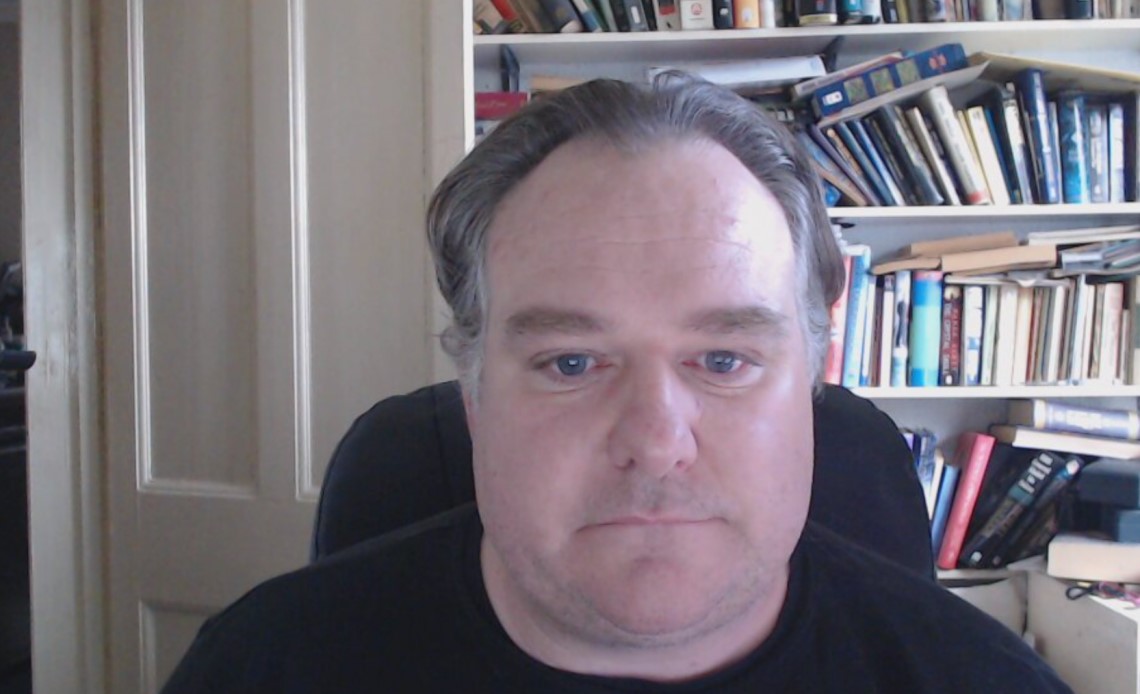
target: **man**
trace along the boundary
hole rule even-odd
[[[812,399],[828,341],[828,309],[844,281],[839,255],[808,159],[783,129],[741,98],[707,84],[674,78],[650,88],[599,80],[539,101],[496,130],[443,181],[430,205],[428,228],[440,286],[455,315],[443,343],[458,365],[472,439],[477,503],[415,528],[370,542],[256,589],[204,628],[166,691],[612,692],[617,691],[815,692],[1057,692],[1069,690],[1015,635],[935,585],[806,522],[812,471]]]

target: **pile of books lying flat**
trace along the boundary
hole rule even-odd
[[[1086,465],[1076,490],[1078,502],[1074,512],[1074,530],[1057,535],[1048,545],[1046,573],[1059,578],[1127,583],[1140,583],[1140,460],[1103,459]]]
[[[1140,224],[1029,233],[1023,241],[1010,231],[916,242],[873,264],[869,245],[851,244],[844,249],[849,283],[832,309],[833,331],[824,377],[827,382],[850,386],[959,386],[1062,385],[1088,383],[1140,384],[1140,332],[1136,324],[1136,308],[1140,298]]]
[[[1140,540],[1140,509],[1121,510],[1140,495],[1140,415],[1131,411],[1091,408],[1041,400],[1011,401],[1007,422],[992,426],[988,432],[966,432],[960,435],[951,458],[944,458],[930,432],[903,432],[911,444],[931,519],[931,539],[937,565],[940,569],[967,568],[997,568],[1044,551],[1059,532],[1091,527],[1116,533],[1117,538]],[[1105,499],[1103,490],[1111,486],[1113,510],[1102,517],[1097,508],[1095,523],[1081,520],[1075,492],[1079,490],[1081,502]],[[1100,480],[1112,473],[1118,479],[1121,466],[1137,473],[1131,487],[1118,481],[1108,484]],[[1086,479],[1084,471],[1095,471]],[[1132,569],[1140,571],[1139,562]]]

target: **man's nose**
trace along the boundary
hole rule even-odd
[[[693,428],[699,415],[699,404],[695,395],[679,374],[670,368],[662,367],[646,367],[629,374],[621,393],[622,400],[618,418],[611,433],[610,448],[613,463],[623,469],[634,469],[657,478],[663,478],[673,472],[684,471],[694,463],[697,453],[697,444]]]

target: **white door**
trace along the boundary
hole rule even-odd
[[[430,377],[429,300],[422,221],[425,194],[423,6],[411,0],[105,0],[99,9],[99,118],[103,216],[101,305],[108,467],[110,692],[156,691],[180,657],[202,621],[261,580],[306,563],[315,500],[327,458],[353,418],[381,397],[425,384]]]

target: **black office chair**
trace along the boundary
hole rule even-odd
[[[456,507],[474,499],[470,441],[458,384],[452,380],[381,401],[357,419],[337,447],[328,466],[316,514],[310,557],[315,561],[341,549]],[[934,574],[928,520],[911,453],[891,419],[868,401],[843,388],[828,385],[815,405],[815,477],[808,517],[843,536],[933,580]]]

